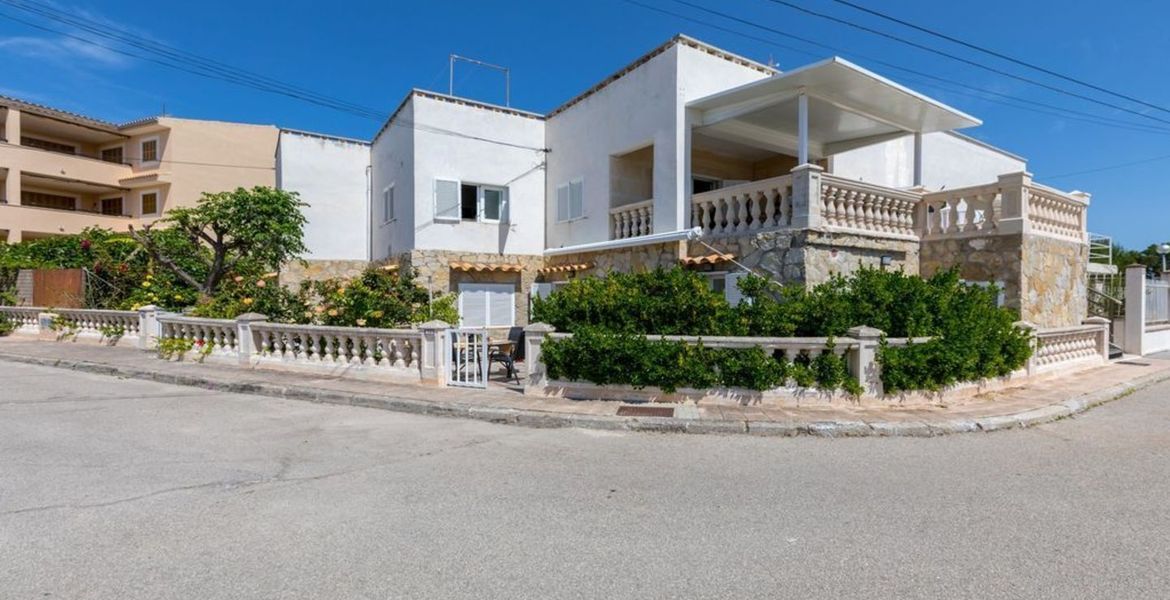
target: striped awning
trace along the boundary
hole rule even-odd
[[[464,271],[487,272],[520,272],[524,269],[521,265],[511,264],[495,264],[483,263],[461,262],[450,262],[450,269]]]
[[[575,264],[569,264],[549,266],[539,269],[538,272],[545,274],[586,270],[593,267],[593,263],[577,263]]]
[[[693,266],[713,264],[734,260],[735,254],[720,254],[716,253],[703,256],[686,257],[679,260],[685,266]]]

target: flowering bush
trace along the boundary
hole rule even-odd
[[[244,313],[257,313],[265,315],[272,322],[303,323],[309,320],[303,317],[306,309],[301,297],[280,285],[277,279],[278,273],[272,272],[257,276],[234,275],[229,277],[221,284],[214,297],[207,301],[198,304],[190,311],[198,317],[233,319]]]
[[[402,272],[384,267],[370,267],[354,279],[338,278],[301,283],[301,300],[307,307],[302,315],[303,320],[323,325],[390,328],[437,319],[453,323],[458,321],[454,295],[448,294],[434,297],[424,288],[415,283],[414,274],[409,271]]]

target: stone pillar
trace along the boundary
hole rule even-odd
[[[422,347],[420,351],[420,379],[422,383],[442,386],[446,385],[448,374],[447,369],[446,342],[447,332],[451,329],[451,325],[441,320],[434,320],[422,324],[417,327],[422,332]]]
[[[158,338],[160,333],[158,318],[159,310],[157,306],[153,305],[146,305],[138,309],[139,325],[139,333],[137,347],[142,350],[150,350],[156,347]]]
[[[1108,362],[1109,358],[1110,348],[1109,344],[1110,336],[1111,321],[1103,317],[1096,316],[1085,319],[1083,323],[1086,325],[1094,325],[1098,326],[1100,330],[1098,334],[1097,341],[1098,351],[1103,362]]]
[[[555,332],[555,328],[549,324],[541,323],[534,323],[524,328],[525,338],[525,358],[527,370],[524,393],[542,395],[547,384],[547,374],[541,356],[541,347],[548,334]]]
[[[10,229],[7,234],[6,242],[9,244],[16,244],[22,242],[22,230],[18,229]]]
[[[884,334],[881,330],[866,326],[857,326],[848,330],[847,335],[857,340],[859,345],[849,353],[849,368],[852,375],[860,385],[867,396],[881,396],[885,394],[881,378],[880,366],[876,356],[880,341]]]
[[[256,313],[246,313],[236,318],[237,328],[237,345],[238,361],[241,366],[250,366],[251,362],[251,357],[259,351],[259,343],[252,329],[253,323],[261,323],[267,321],[267,316]]]
[[[10,167],[7,170],[5,181],[4,198],[7,204],[16,206],[21,204],[21,170]],[[11,229],[9,234],[11,237]]]
[[[1031,232],[1027,218],[1027,210],[1028,200],[1027,189],[1032,183],[1032,174],[1027,172],[1018,172],[998,176],[998,181],[1001,192],[1000,208],[999,212],[1000,218],[998,229],[1001,234],[1019,233],[1023,234]]]
[[[1138,264],[1127,266],[1125,272],[1125,330],[1123,351],[1130,354],[1143,355],[1144,347],[1146,304],[1146,266]]]
[[[797,229],[817,228],[822,224],[821,203],[821,177],[823,169],[815,164],[803,164],[792,169],[793,179],[793,184],[791,204],[792,216],[792,226]]]

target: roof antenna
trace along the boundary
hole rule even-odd
[[[463,61],[478,66],[504,72],[505,80],[505,106],[510,108],[510,69],[506,67],[485,62],[475,59],[454,54],[449,54],[449,83],[448,96],[454,96],[454,71],[456,61]]]
[[[772,54],[770,52],[767,63],[768,67],[774,70],[777,70],[778,64],[774,59]]]

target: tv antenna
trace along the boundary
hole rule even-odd
[[[449,85],[448,94],[454,97],[454,72],[456,61],[463,61],[475,65],[503,72],[505,79],[505,106],[510,107],[510,69],[502,66],[489,63],[475,59],[454,54],[449,54]]]

